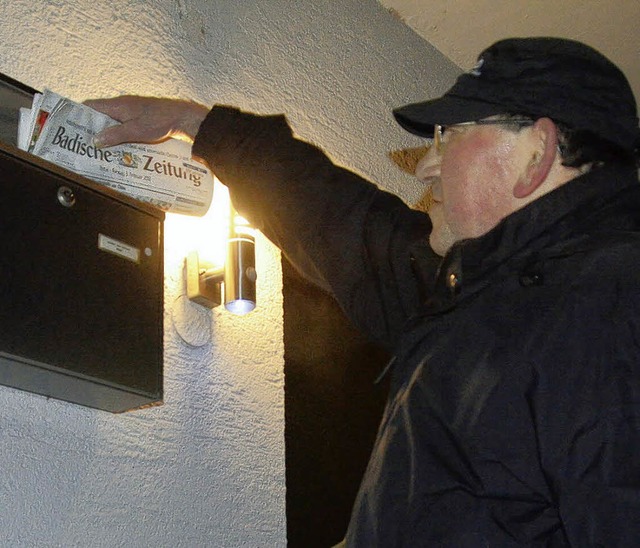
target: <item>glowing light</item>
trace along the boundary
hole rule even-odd
[[[237,315],[244,315],[254,310],[256,305],[253,301],[241,299],[232,301],[225,303],[225,308],[230,312]]]
[[[210,263],[214,266],[220,266],[224,264],[226,252],[226,243],[228,238],[230,217],[230,200],[227,188],[216,179],[212,204],[207,213],[201,217],[196,217],[167,213],[165,223],[165,263],[173,267],[181,265],[186,255],[191,251],[197,251],[202,260]]]

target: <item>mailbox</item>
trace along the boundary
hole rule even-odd
[[[121,412],[162,402],[163,391],[163,212],[149,205],[136,201],[16,148],[17,114],[19,106],[30,106],[33,90],[3,76],[0,85],[0,321],[0,384],[111,412]]]

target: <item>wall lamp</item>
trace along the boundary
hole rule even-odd
[[[255,242],[254,231],[242,217],[232,212],[232,220],[229,236],[227,240],[226,258],[224,266],[215,268],[209,263],[201,261],[197,251],[190,252],[186,259],[187,296],[191,301],[212,309],[224,303],[225,308],[232,313],[238,315],[243,315],[252,311],[256,305],[256,283],[257,275],[255,267]]]

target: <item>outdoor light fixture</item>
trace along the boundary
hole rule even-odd
[[[252,311],[256,305],[255,241],[254,232],[242,218],[234,214],[227,243],[225,266],[214,268],[211,264],[200,261],[197,250],[189,253],[186,260],[187,296],[192,301],[209,308],[213,308],[223,303],[226,309],[235,315],[243,315]]]

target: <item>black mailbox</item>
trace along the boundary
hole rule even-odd
[[[17,105],[28,98],[30,90],[5,77],[2,81],[3,92],[9,99],[2,98],[0,143],[0,384],[116,413],[161,402],[163,395],[163,212],[146,204],[136,201],[18,149],[9,141],[12,134],[11,124],[17,123]]]

